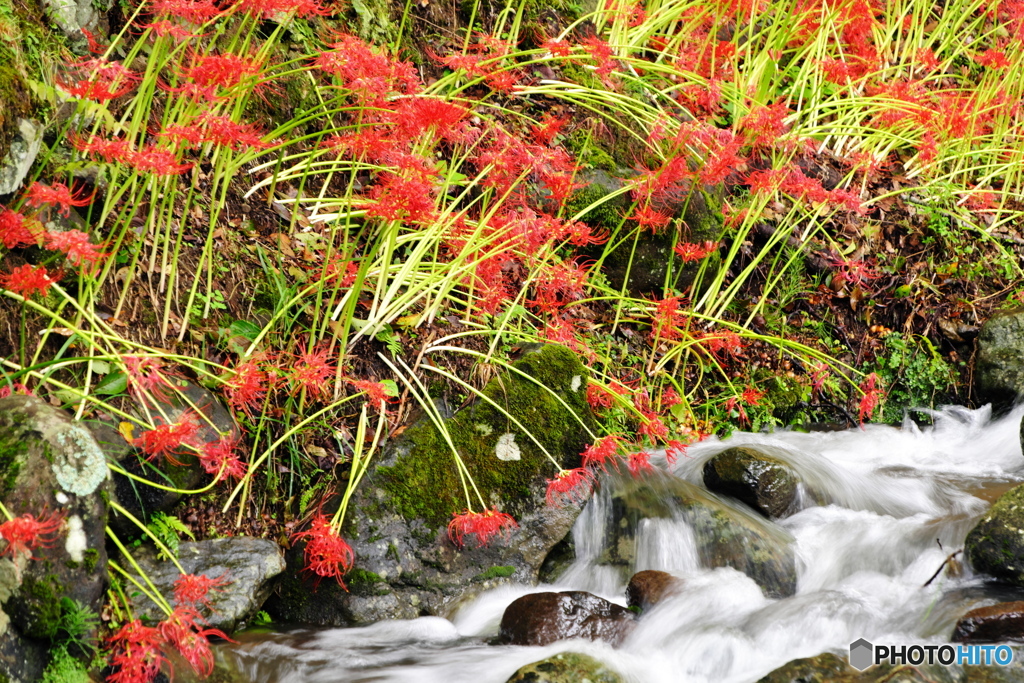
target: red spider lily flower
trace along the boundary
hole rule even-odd
[[[37,237],[32,233],[26,224],[25,215],[4,207],[0,212],[0,242],[8,249],[32,245],[38,243]]]
[[[227,95],[226,91],[230,91],[247,79],[253,78],[259,74],[261,66],[257,60],[230,53],[218,54],[194,55],[191,65],[182,69],[178,75],[178,81],[184,84],[176,88],[167,87],[167,91],[184,93],[193,97],[214,100]]]
[[[59,280],[61,276],[59,273],[51,277],[44,266],[35,267],[25,264],[14,269],[8,274],[0,274],[0,286],[8,290],[27,298],[35,291],[45,296],[51,286]]]
[[[724,360],[724,356],[737,356],[741,354],[745,345],[739,333],[728,331],[722,331],[707,334],[700,338],[700,342],[707,350],[711,354],[720,360]]]
[[[664,299],[656,303],[652,324],[652,334],[656,339],[669,340],[678,340],[683,336],[679,328],[685,325],[687,320],[685,313],[679,310],[683,297],[676,296]]]
[[[133,154],[130,144],[125,139],[109,139],[94,135],[87,138],[82,138],[76,134],[72,134],[67,137],[74,148],[84,153],[93,154],[102,158],[109,163],[127,161]]]
[[[168,19],[163,19],[147,24],[142,24],[141,28],[150,30],[158,36],[168,36],[179,42],[199,37],[198,35],[194,34],[184,27]]]
[[[167,381],[167,377],[174,376],[173,372],[164,369],[162,361],[157,358],[134,356],[123,356],[121,360],[127,377],[128,390],[137,398],[144,401],[150,396],[167,403],[168,397],[165,389],[173,389],[172,385]]]
[[[169,126],[158,135],[173,138],[187,142],[194,146],[208,142],[235,150],[243,149],[264,149],[272,145],[261,140],[265,134],[253,125],[233,121],[229,116],[215,115],[208,112],[199,116],[189,124]]]
[[[6,398],[14,394],[19,395],[34,396],[34,394],[26,385],[19,383],[15,383],[12,385],[7,385],[0,387],[0,398]]]
[[[93,266],[107,254],[99,250],[101,246],[90,243],[88,234],[75,229],[62,232],[46,232],[45,245],[47,249],[64,252],[69,262],[76,266]]]
[[[480,513],[473,512],[467,509],[461,513],[455,513],[447,528],[449,539],[461,550],[464,546],[465,537],[471,534],[476,536],[478,547],[484,547],[497,537],[507,540],[513,529],[518,528],[518,524],[511,515],[498,511],[495,507]]]
[[[103,54],[110,46],[101,44],[93,33],[85,28],[81,28],[80,30],[87,40],[87,48],[91,54],[98,55]]]
[[[853,286],[865,286],[872,280],[876,279],[880,276],[871,264],[862,259],[849,259],[842,257],[832,257],[828,259],[828,264],[834,269],[833,282],[837,289],[841,289],[844,285],[849,284]]]
[[[607,471],[609,463],[618,471],[618,456],[620,445],[625,441],[622,437],[615,435],[607,435],[596,440],[586,447],[582,455],[582,463],[584,468],[598,468]]]
[[[784,120],[789,112],[784,101],[768,106],[756,106],[747,114],[739,119],[739,128],[745,135],[752,148],[757,149],[762,149],[774,146],[785,130]]]
[[[343,589],[348,590],[342,578],[353,567],[355,555],[349,544],[343,540],[332,526],[329,519],[319,513],[313,520],[309,529],[292,535],[292,542],[303,538],[307,539],[304,552],[305,570],[317,576],[317,581],[326,577],[333,577]]]
[[[598,411],[602,409],[610,408],[616,402],[614,397],[628,394],[630,390],[617,381],[613,380],[607,388],[601,386],[593,383],[588,384],[587,391],[587,399],[588,403],[593,410]]]
[[[54,183],[52,187],[35,181],[26,192],[26,201],[29,206],[37,208],[48,204],[60,207],[59,213],[67,218],[70,214],[70,206],[80,207],[87,206],[94,198],[91,196],[76,200],[68,186],[62,183]]]
[[[320,53],[314,61],[316,67],[338,78],[344,88],[350,90],[357,99],[364,103],[369,104],[381,101],[392,92],[411,95],[419,91],[420,79],[414,67],[407,62],[400,62],[376,51],[367,43],[353,36],[345,35],[338,42],[330,45],[330,50]]]
[[[143,173],[149,172],[159,176],[176,175],[186,172],[194,166],[190,163],[182,164],[177,163],[175,153],[171,150],[152,146],[148,146],[140,150],[132,152],[124,161],[137,171]]]
[[[759,390],[751,386],[747,386],[740,395],[740,399],[749,406],[754,406],[758,405],[760,400],[765,396],[765,392]]]
[[[265,371],[255,362],[249,361],[236,367],[234,376],[224,382],[224,389],[229,405],[251,417],[254,410],[259,409],[263,403],[267,392],[271,387],[271,375]]]
[[[180,454],[180,447],[185,446],[196,446],[195,438],[200,428],[195,415],[190,410],[182,413],[178,422],[158,425],[153,428],[144,432],[132,441],[132,445],[142,450],[151,459],[161,457],[172,463],[178,465],[182,464],[173,458],[176,453]]]
[[[568,116],[558,117],[547,113],[537,125],[532,125],[531,129],[534,139],[538,144],[549,145],[561,131],[561,130],[570,120]]]
[[[627,468],[633,477],[639,477],[641,474],[655,471],[650,462],[651,453],[644,451],[640,451],[629,454],[627,461]]]
[[[674,465],[680,455],[685,456],[689,445],[677,440],[668,440],[665,452],[666,461],[667,461],[669,465]]]
[[[204,443],[198,447],[197,457],[207,473],[217,477],[216,481],[223,479],[241,480],[247,472],[249,466],[239,459],[237,450],[239,445],[238,438],[223,437],[217,440]]]
[[[203,678],[208,677],[213,671],[215,660],[208,639],[211,635],[233,642],[224,632],[213,628],[202,629],[199,624],[201,617],[194,607],[179,605],[167,618],[158,625],[160,635],[166,644],[173,646],[188,662],[199,676]]]
[[[265,19],[271,19],[280,14],[289,14],[294,12],[295,16],[306,18],[310,18],[314,16],[326,16],[331,14],[333,10],[323,7],[313,0],[240,0],[234,5],[241,10],[256,16],[261,16]]]
[[[221,14],[221,10],[217,8],[212,0],[152,0],[149,7],[150,11],[155,15],[165,15],[171,18],[180,19],[192,24],[200,25]]]
[[[669,387],[662,393],[661,400],[661,404],[665,409],[682,403],[683,399],[678,394],[674,387]]]
[[[434,197],[435,190],[431,183],[419,179],[402,177],[394,174],[388,174],[372,188],[369,195],[373,202],[364,204],[368,216],[387,221],[399,220],[411,223],[430,223],[437,215]]]
[[[654,233],[664,228],[672,220],[671,216],[660,212],[656,210],[648,204],[636,207],[632,213],[626,218],[636,222],[639,227],[643,229],[649,229]]]
[[[287,379],[292,385],[292,393],[297,394],[304,390],[311,396],[326,396],[330,391],[327,381],[334,376],[337,369],[335,365],[329,358],[330,351],[327,347],[322,349],[298,354],[297,361]]]
[[[571,54],[572,46],[568,41],[562,40],[549,39],[543,42],[540,47],[554,57],[567,57]]]
[[[108,641],[111,654],[110,665],[114,670],[106,679],[108,683],[147,683],[155,678],[160,670],[162,663],[166,661],[161,652],[161,646],[164,640],[158,628],[145,626],[137,619],[122,626]]]
[[[389,403],[393,402],[393,398],[389,395],[387,387],[383,383],[366,380],[346,380],[347,382],[366,394],[367,401],[373,408],[379,408],[382,403]]]
[[[719,243],[712,241],[706,241],[702,243],[692,243],[682,242],[675,245],[674,250],[683,262],[688,262],[699,261],[716,252],[719,247]]]
[[[637,432],[642,435],[646,436],[653,441],[664,439],[668,433],[668,429],[656,412],[650,411],[643,411],[644,420],[638,428]]]
[[[616,69],[616,64],[613,52],[609,44],[596,36],[590,36],[580,41],[583,47],[597,64],[595,72],[602,79],[612,73]]]
[[[20,552],[31,557],[32,550],[40,546],[47,547],[55,541],[64,521],[64,513],[56,512],[48,515],[44,513],[38,519],[31,514],[25,514],[6,521],[0,524],[0,537],[8,543],[0,554],[14,557]]]
[[[882,388],[878,386],[881,380],[876,373],[870,373],[859,386],[862,396],[859,402],[858,409],[858,419],[861,425],[872,416],[878,406],[884,398],[886,393]]]
[[[568,505],[576,505],[583,504],[589,498],[594,482],[594,472],[588,468],[581,467],[569,470],[561,470],[554,479],[547,480],[546,501],[550,507],[564,507]]]
[[[484,81],[493,91],[504,93],[511,93],[515,91],[515,88],[521,84],[522,74],[519,70],[513,69],[507,69],[490,73],[485,76]]]
[[[81,70],[90,74],[89,78],[80,80],[72,84],[57,80],[57,85],[74,98],[92,100],[104,102],[114,99],[129,92],[133,89],[138,78],[136,74],[119,63],[111,62],[101,59],[92,59],[73,64],[76,70]]]
[[[217,577],[210,577],[203,574],[182,574],[175,582],[173,588],[174,598],[177,603],[194,607],[202,606],[212,608],[209,596],[210,590],[220,592],[224,586],[228,585],[233,582],[226,579],[227,571]]]
[[[1011,63],[1007,58],[1005,52],[993,49],[989,49],[982,53],[972,55],[972,59],[980,65],[986,67],[993,69],[1004,69],[1010,67]]]

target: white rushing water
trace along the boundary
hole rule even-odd
[[[451,621],[435,617],[379,623],[369,627],[307,631],[246,638],[220,652],[252,681],[333,682],[503,683],[519,667],[566,650],[591,654],[636,683],[748,683],[793,659],[832,651],[843,655],[851,642],[862,637],[876,643],[947,643],[957,618],[971,608],[997,601],[979,577],[942,575],[924,587],[951,551],[962,548],[967,533],[997,494],[1024,479],[1024,467],[1018,431],[1024,408],[992,421],[987,410],[948,408],[936,413],[934,427],[920,429],[909,423],[901,429],[882,426],[826,433],[737,434],[725,441],[710,440],[694,446],[670,469],[672,475],[700,486],[704,462],[732,445],[753,445],[788,462],[804,482],[802,510],[780,522],[781,536],[792,535],[797,561],[797,593],[790,598],[768,599],[751,579],[733,568],[703,568],[693,528],[679,517],[641,520],[637,528],[633,571],[658,568],[684,579],[683,590],[645,613],[621,648],[576,639],[542,647],[489,646],[507,604],[527,593],[546,590],[586,590],[625,605],[623,572],[594,564],[606,540],[611,508],[607,492],[591,500],[573,529],[577,558],[555,586],[507,586],[488,592],[461,609]]]

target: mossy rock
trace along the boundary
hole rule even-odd
[[[325,582],[312,594],[314,580],[302,571],[301,556],[290,553],[285,577],[267,609],[276,619],[330,625],[369,623],[382,618],[408,618],[426,614],[445,616],[466,596],[509,581],[534,582],[551,549],[564,539],[578,515],[581,506],[548,507],[545,502],[546,480],[556,475],[557,467],[576,468],[590,435],[597,427],[585,398],[589,373],[574,353],[561,346],[539,345],[525,349],[513,370],[503,370],[481,391],[484,396],[443,423],[487,506],[514,516],[519,526],[507,537],[480,548],[471,536],[460,549],[449,540],[446,528],[453,515],[466,509],[466,500],[452,451],[436,426],[426,418],[412,425],[385,451],[378,466],[369,472],[351,502],[344,532],[357,557],[350,594]],[[553,464],[533,439],[543,446],[559,464]]]
[[[582,211],[582,220],[612,234],[612,249],[594,248],[589,254],[597,258],[604,254],[600,266],[612,287],[622,290],[632,296],[662,295],[667,284],[669,288],[682,291],[694,284],[702,264],[708,272],[713,272],[722,259],[715,251],[701,261],[683,263],[673,251],[675,244],[682,242],[694,243],[715,242],[721,238],[724,223],[721,212],[721,203],[711,190],[698,189],[685,196],[663,202],[652,207],[663,213],[681,219],[666,228],[654,233],[637,228],[631,220],[623,223],[622,218],[630,212],[632,200],[624,179],[634,172],[620,168],[619,177],[601,169],[582,172],[579,179],[584,186],[568,203],[566,215],[575,215]]]
[[[6,586],[3,591],[12,593],[3,606],[18,634],[43,641],[59,637],[62,618],[69,609],[85,608],[94,612],[99,612],[107,581],[107,559],[105,541],[110,482],[105,456],[87,429],[64,413],[33,397],[16,395],[0,400],[0,499],[13,515],[31,514],[38,519],[60,514],[64,521],[45,543],[34,548],[21,576],[20,586]],[[6,666],[0,657],[0,671]],[[6,673],[16,677],[12,668]]]
[[[966,557],[976,572],[987,574],[1012,585],[1024,586],[1024,485],[1020,485],[1004,493],[986,514],[968,534],[965,544]]]
[[[794,509],[798,490],[798,478],[791,468],[783,462],[751,448],[737,447],[725,450],[708,460],[703,469],[704,484],[710,491],[731,497],[743,502],[765,517],[776,519],[786,516]]]
[[[708,568],[731,567],[745,574],[758,584],[767,597],[785,597],[795,594],[797,577],[792,537],[782,529],[753,514],[731,508],[687,481],[666,474],[656,473],[637,480],[619,477],[605,481],[612,491],[613,518],[623,520],[618,524],[608,525],[607,532],[610,536],[604,543],[605,552],[600,559],[601,564],[617,567],[626,581],[635,565],[635,541],[637,530],[645,518],[682,518],[693,528],[701,563]]]
[[[832,653],[824,653],[816,656],[798,659],[791,661],[759,679],[756,683],[896,683],[974,683],[978,681],[1017,681],[1021,678],[985,678],[991,671],[1003,667],[975,667],[943,666],[939,664],[907,665],[896,665],[883,664],[872,666],[861,673],[850,667],[845,658]],[[975,678],[975,673],[982,674],[981,678]],[[976,670],[969,673],[968,669]]]
[[[825,653],[812,657],[802,658],[791,661],[759,679],[757,683],[852,683],[858,679],[860,675],[856,670],[849,666],[844,659],[832,653]]]
[[[592,683],[622,683],[625,679],[619,674],[591,656],[572,652],[563,652],[525,666],[515,672],[505,683],[579,683],[586,680]]]
[[[978,350],[974,374],[976,387],[980,401],[993,403],[999,409],[1009,408],[1015,400],[1024,395],[1024,308],[995,315],[983,325],[978,338]]]

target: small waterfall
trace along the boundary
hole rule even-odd
[[[519,667],[566,649],[591,654],[638,683],[749,683],[790,660],[831,651],[843,654],[849,643],[863,636],[875,642],[947,643],[956,617],[999,592],[974,576],[940,577],[924,586],[952,550],[960,549],[971,526],[1001,492],[1024,479],[1019,430],[1024,407],[994,421],[987,409],[948,408],[934,412],[935,424],[929,428],[872,426],[833,433],[737,434],[723,441],[712,439],[695,445],[672,467],[640,480],[617,476],[604,480],[571,531],[577,558],[553,586],[505,586],[481,595],[449,621],[432,617],[355,629],[336,629],[247,637],[218,651],[251,681],[275,680],[305,683],[340,681],[502,683]],[[505,606],[521,595],[540,590],[586,590],[623,604],[625,583],[633,572],[646,569],[667,571],[683,580],[679,591],[643,615],[631,637],[617,650],[599,642],[568,641],[541,648],[490,646]],[[738,502],[716,496],[702,488],[702,468],[713,455],[734,446],[751,446],[787,463],[802,479],[798,511],[777,523],[763,519]]]

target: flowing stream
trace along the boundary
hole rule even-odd
[[[934,425],[928,428],[872,426],[840,432],[737,434],[725,441],[710,440],[694,446],[665,474],[701,486],[701,470],[706,460],[730,445],[754,445],[786,461],[802,477],[801,510],[775,525],[779,536],[794,544],[797,568],[797,594],[783,599],[767,599],[755,582],[735,569],[702,567],[695,529],[680,515],[642,520],[636,530],[632,570],[661,569],[684,579],[683,591],[645,613],[625,643],[616,650],[600,642],[564,641],[545,647],[490,646],[506,606],[522,594],[547,590],[586,590],[623,605],[628,572],[597,564],[607,542],[612,510],[608,486],[592,498],[573,530],[577,559],[554,585],[500,587],[463,606],[451,621],[435,617],[379,623],[369,627],[239,635],[239,643],[222,647],[218,655],[245,680],[305,683],[352,682],[502,683],[521,666],[569,649],[599,658],[631,681],[647,683],[749,683],[791,660],[831,651],[845,655],[849,644],[862,636],[875,643],[947,643],[956,619],[970,608],[1010,598],[966,570],[958,577],[942,572],[929,586],[924,586],[952,551],[960,549],[973,523],[1004,490],[1024,480],[1019,427],[1024,408],[992,421],[987,409],[946,408],[934,414]]]

